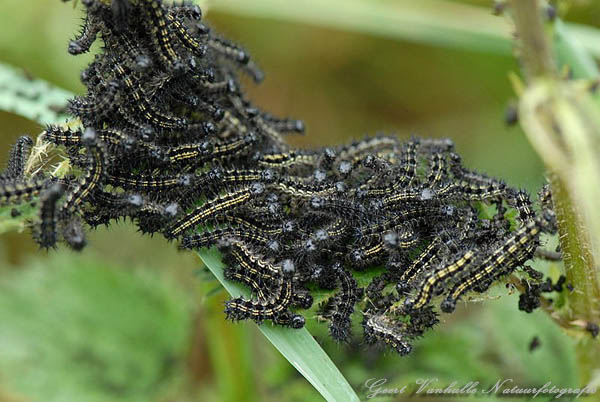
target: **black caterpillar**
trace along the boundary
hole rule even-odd
[[[440,303],[443,311],[449,313],[472,291],[482,292],[503,277],[518,270],[533,257],[542,233],[556,233],[550,192],[544,191],[535,209],[526,193],[463,166],[451,140],[413,138],[405,143],[394,137],[374,137],[339,147],[311,150],[292,149],[284,140],[284,133],[305,131],[302,121],[276,117],[254,106],[245,96],[239,77],[243,73],[259,83],[264,76],[245,49],[217,35],[201,21],[201,9],[189,4],[167,4],[159,0],[82,0],[87,16],[80,36],[68,45],[71,54],[85,53],[98,37],[104,43],[101,51],[80,76],[88,93],[69,102],[69,113],[83,123],[80,129],[47,126],[42,138],[64,149],[77,175],[58,179],[49,176],[23,177],[23,156],[32,142],[24,138],[14,148],[8,170],[0,177],[0,204],[14,204],[39,198],[42,204],[36,239],[43,248],[53,247],[61,239],[77,250],[85,245],[83,224],[94,227],[122,218],[131,218],[144,233],[160,233],[170,240],[181,240],[183,248],[218,246],[229,265],[225,275],[250,287],[255,298],[227,301],[227,318],[265,320],[296,328],[304,326],[304,318],[292,309],[307,309],[313,303],[308,288],[340,289],[323,307],[321,316],[330,322],[330,333],[337,341],[347,341],[351,335],[352,313],[362,311],[367,343],[384,343],[404,355],[411,350],[410,342],[439,321],[433,306]],[[374,278],[366,290],[360,287],[352,274],[377,265],[385,267],[385,273]],[[505,215],[509,208],[518,210],[515,229]],[[495,205],[496,215],[486,218],[480,206]],[[213,228],[198,235],[197,230],[208,227]]]

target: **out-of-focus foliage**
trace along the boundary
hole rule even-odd
[[[162,239],[142,237],[125,225],[88,234],[90,245],[81,257],[65,250],[45,252],[37,250],[26,233],[0,236],[0,401],[21,401],[297,401],[323,400],[250,323],[231,324],[222,318],[225,293],[192,253],[180,253]],[[305,137],[289,138],[295,145],[308,146],[338,144],[382,129],[407,139],[413,133],[424,136],[451,137],[468,165],[534,191],[542,184],[542,165],[518,128],[506,128],[503,111],[513,96],[507,73],[519,69],[511,56],[429,46],[311,25],[211,12],[206,17],[220,31],[246,46],[268,74],[264,84],[249,91],[256,103],[273,112],[305,119],[309,131]],[[517,385],[540,385],[548,381],[560,386],[575,386],[574,352],[571,343],[541,311],[530,315],[518,311],[515,296],[471,304],[443,320],[436,330],[415,344],[415,352],[404,358],[367,349],[364,344],[336,345],[325,339],[326,326],[311,322],[308,327],[362,398],[366,395],[363,385],[368,378],[388,378],[388,387],[414,384],[417,378],[438,378],[440,383],[478,381],[488,388],[501,378],[512,378]],[[89,62],[91,55],[74,58],[66,53],[67,42],[80,22],[80,11],[58,0],[26,4],[19,0],[0,1],[0,60],[71,91],[82,92],[77,73]],[[6,113],[0,113],[0,161],[6,160],[9,145],[24,132],[36,135],[40,126]],[[567,20],[599,26],[600,3],[590,2],[570,9]],[[529,353],[528,345],[538,335],[542,346]],[[467,3],[490,7],[488,0],[474,0]]]
[[[3,324],[0,329],[0,370],[3,388],[13,394],[40,401],[57,402],[68,400],[85,402],[113,400],[141,401],[158,400],[183,382],[193,310],[188,299],[179,292],[173,280],[163,273],[135,270],[104,263],[101,258],[86,255],[76,256],[59,252],[46,261],[35,259],[27,263],[27,268],[11,272],[3,272],[0,278],[0,314]]]

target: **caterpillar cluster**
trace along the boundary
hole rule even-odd
[[[295,311],[312,307],[311,288],[338,290],[320,306],[319,315],[329,321],[331,337],[342,342],[351,338],[351,315],[362,313],[366,342],[387,345],[403,354],[410,352],[410,342],[438,322],[436,304],[447,314],[471,292],[483,292],[492,284],[520,268],[533,257],[542,233],[556,232],[549,191],[544,191],[535,209],[528,194],[463,166],[451,140],[413,138],[405,143],[394,137],[379,136],[337,147],[312,150],[293,149],[285,141],[286,134],[304,132],[303,122],[274,116],[253,105],[243,94],[240,73],[259,83],[264,76],[246,50],[216,34],[202,20],[201,8],[187,3],[169,4],[156,0],[82,0],[87,13],[82,33],[68,45],[70,54],[84,54],[98,37],[104,43],[101,51],[80,76],[88,92],[69,101],[68,112],[82,123],[80,130],[48,125],[42,139],[64,149],[73,169],[73,176],[27,180],[18,174],[24,142],[18,143],[0,188],[0,203],[15,203],[39,197],[41,218],[34,231],[41,247],[52,247],[62,239],[78,250],[85,245],[84,225],[93,227],[123,218],[132,219],[143,233],[159,233],[188,250],[216,246],[225,257],[227,278],[250,287],[253,299],[237,298],[226,302],[225,314],[232,320],[251,319],[298,328],[304,326],[304,317]],[[361,289],[353,273],[380,266],[385,271]],[[486,216],[481,205],[496,207],[493,216]],[[508,210],[517,210],[516,224],[511,225]]]

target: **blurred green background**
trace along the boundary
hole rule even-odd
[[[223,305],[226,295],[193,253],[182,253],[162,239],[141,236],[126,222],[88,233],[89,245],[81,255],[62,248],[48,252],[38,250],[27,232],[0,236],[0,401],[294,401],[321,400],[318,394],[277,352],[251,323],[233,324],[224,320]],[[303,23],[210,11],[206,19],[223,34],[245,46],[268,74],[264,85],[248,88],[254,102],[275,113],[304,119],[308,128],[306,136],[289,138],[294,144],[304,147],[339,144],[381,131],[408,138],[412,135],[452,138],[468,166],[506,179],[510,184],[536,191],[543,182],[543,167],[519,128],[504,125],[504,110],[514,97],[507,73],[519,70],[511,55],[437,47]],[[518,311],[514,295],[464,306],[451,316],[441,316],[442,324],[415,343],[414,353],[406,357],[370,349],[357,340],[349,345],[337,345],[328,340],[325,326],[312,323],[308,326],[362,398],[366,398],[365,380],[386,377],[390,388],[413,384],[420,378],[437,378],[439,383],[479,381],[487,388],[501,378],[511,378],[519,385],[540,385],[550,380],[558,386],[575,386],[577,375],[572,344],[541,311],[530,315]],[[81,94],[79,72],[92,56],[74,58],[66,53],[67,43],[81,25],[82,10],[56,0],[1,0],[0,5],[0,61],[26,69],[31,74]],[[0,162],[5,162],[10,144],[22,133],[38,134],[39,125],[0,111]],[[567,20],[600,26],[600,3],[581,2],[567,14]],[[535,335],[542,345],[530,353],[528,346]],[[491,8],[488,1],[468,1],[475,5]],[[303,6],[300,1],[288,3],[290,8]]]

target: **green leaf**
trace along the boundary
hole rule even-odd
[[[175,281],[157,271],[128,266],[116,266],[92,254],[77,255],[67,250],[61,250],[43,258],[35,258],[17,269],[5,270],[0,278],[0,313],[3,323],[0,327],[0,399],[6,402],[4,390],[20,397],[11,400],[55,402],[67,401],[88,402],[120,401],[137,402],[169,400],[184,387],[188,342],[193,326],[192,320],[193,302],[181,289]]]
[[[21,231],[25,229],[27,220],[31,219],[35,219],[36,215],[37,209],[30,204],[26,203],[18,206],[9,206],[0,208],[0,234],[1,234],[13,231]]]
[[[561,65],[567,65],[571,68],[574,78],[587,78],[591,79],[596,78],[600,75],[598,68],[594,60],[583,45],[580,38],[575,35],[576,30],[567,28],[561,20],[557,20],[554,25],[555,32],[554,39],[554,43],[556,50],[558,60]],[[588,30],[580,28],[582,33]],[[600,43],[600,41],[597,37],[595,42]]]
[[[269,18],[318,25],[330,28],[334,28],[427,44],[447,47],[510,55],[512,50],[511,27],[505,18],[492,15],[491,9],[442,0],[422,0],[418,1],[404,0],[304,0],[300,2],[273,0],[230,0],[207,2],[211,10],[262,18]],[[565,29],[580,42],[582,47],[596,57],[600,57],[600,29],[574,24],[566,24]],[[195,0],[202,5],[206,2]]]
[[[360,400],[346,380],[328,356],[305,328],[299,330],[264,324],[258,328],[282,354],[322,395],[327,401],[356,401]],[[249,291],[240,285],[225,279],[223,273],[224,265],[218,251],[212,250],[199,252],[199,256],[209,269],[233,297],[249,297]]]
[[[63,122],[67,119],[67,115],[62,112],[66,105],[66,101],[74,95],[69,92],[55,87],[45,81],[28,77],[25,73],[14,68],[0,63],[0,110],[11,112],[42,124],[58,123]]]

